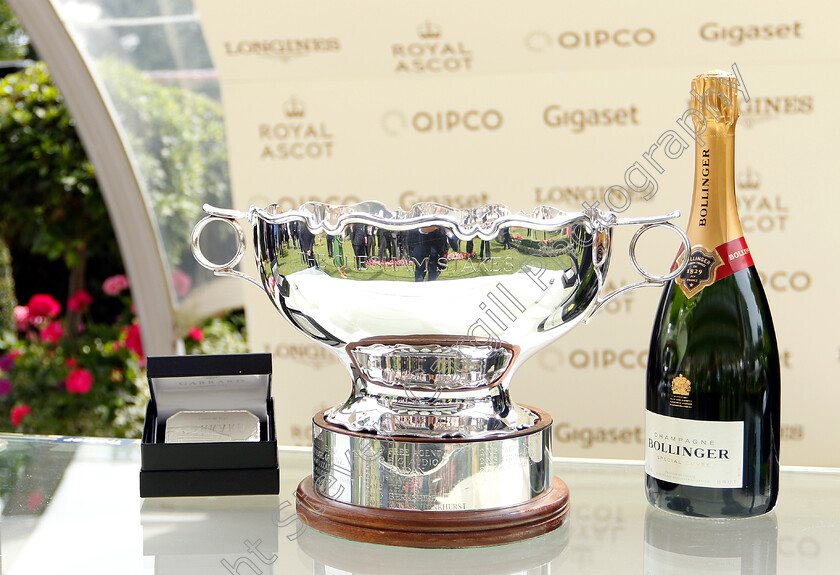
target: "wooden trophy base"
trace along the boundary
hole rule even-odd
[[[555,476],[550,487],[538,496],[522,504],[503,508],[469,511],[422,511],[373,508],[339,502],[323,496],[316,491],[312,478],[308,476],[299,485],[296,493],[297,511],[306,519],[308,526],[330,535],[356,541],[386,545],[423,548],[465,548],[506,544],[539,536],[550,532],[562,525],[567,517],[569,492],[565,483]]]

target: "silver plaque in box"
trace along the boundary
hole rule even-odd
[[[167,419],[165,430],[165,443],[205,443],[228,442],[260,442],[260,422],[257,416],[246,410],[219,410],[197,411],[181,410]]]

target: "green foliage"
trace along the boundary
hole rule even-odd
[[[15,327],[14,314],[14,309],[17,305],[12,274],[10,253],[7,245],[0,238],[0,333],[12,331]]]
[[[219,317],[211,318],[198,327],[191,330],[185,341],[186,350],[188,354],[218,354],[249,353],[248,344],[247,346],[244,313],[241,309]]]
[[[526,238],[521,238],[513,237],[510,244],[518,251],[524,254],[545,257],[559,257],[568,254],[571,246],[567,238],[547,238],[543,240],[538,240]]]
[[[19,22],[8,6],[5,2],[0,2],[0,61],[13,61],[23,59],[27,57],[29,50],[28,39]]]
[[[69,269],[80,265],[80,255],[115,249],[110,221],[92,167],[76,134],[73,124],[60,95],[43,63],[37,63],[19,72],[8,75],[0,83],[0,214],[0,236],[8,242],[29,246],[31,252],[44,255],[51,260],[63,260]]]
[[[205,202],[223,204],[229,203],[226,142],[220,105],[205,96],[176,87],[162,86],[150,81],[135,69],[112,59],[99,61],[99,70],[108,89],[143,178],[148,201],[152,208],[165,245],[170,265],[178,266],[187,254],[191,228],[203,215],[201,207]]]

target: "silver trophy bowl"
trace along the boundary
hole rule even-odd
[[[435,203],[420,203],[407,210],[390,210],[380,202],[370,201],[344,207],[310,202],[296,210],[282,211],[276,204],[241,212],[204,206],[208,215],[193,229],[192,248],[197,261],[216,275],[243,278],[263,289],[280,313],[296,328],[334,351],[351,374],[352,392],[344,403],[314,416],[314,493],[326,500],[378,509],[465,512],[525,505],[551,491],[551,419],[545,412],[511,402],[509,390],[513,375],[522,362],[580,323],[590,320],[611,298],[637,287],[662,284],[682,272],[680,268],[663,277],[647,273],[635,259],[635,243],[646,230],[663,225],[677,232],[688,249],[686,235],[668,221],[680,215],[628,219],[594,209],[574,214],[543,205],[528,213],[514,213],[500,204],[459,210]],[[640,225],[630,244],[630,260],[644,279],[605,295],[604,288],[611,255],[613,229],[620,225]],[[236,231],[237,254],[226,263],[210,262],[198,245],[203,228],[214,220],[227,223]],[[239,220],[247,219],[252,228],[259,280],[235,270],[247,248]]]

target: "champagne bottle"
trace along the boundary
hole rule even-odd
[[[734,167],[734,132],[738,114],[736,77],[718,70],[694,78],[691,93],[696,145],[694,194],[687,231],[691,246],[688,253],[680,252],[674,266],[689,258],[683,273],[665,286],[655,319],[648,363],[646,389],[646,494],[654,507],[685,515],[707,517],[745,517],[763,514],[773,508],[778,494],[780,410],[780,364],[775,334],[766,297],[741,228],[736,205]]]

